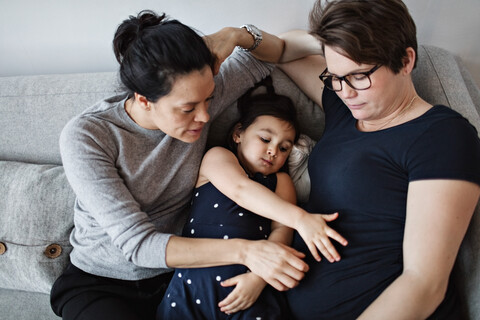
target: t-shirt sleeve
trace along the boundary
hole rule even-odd
[[[480,185],[480,142],[476,129],[464,118],[459,116],[454,118],[445,119],[437,122],[429,127],[412,145],[407,155],[407,165],[409,177],[409,181],[428,179],[452,179],[469,181]]]

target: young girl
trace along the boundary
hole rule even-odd
[[[183,229],[183,236],[201,238],[243,238],[251,240],[265,239],[290,244],[292,237],[292,230],[284,225],[295,226],[290,212],[299,208],[293,205],[296,201],[294,186],[288,174],[282,171],[292,148],[299,136],[294,106],[289,98],[274,94],[272,86],[267,86],[267,93],[251,97],[251,91],[242,98],[239,103],[241,118],[231,131],[231,151],[221,147],[214,147],[206,153],[201,165],[192,203],[191,217]],[[233,316],[237,319],[287,319],[288,312],[281,293],[271,287],[267,287],[265,282],[242,265],[232,265],[219,267],[203,268],[176,269],[165,296],[157,311],[157,319],[227,319],[228,315],[243,310]],[[333,232],[333,238],[340,242],[346,243],[342,237]],[[335,257],[337,253],[331,250],[330,254]],[[269,219],[281,220],[282,224]],[[325,230],[331,231],[324,222]],[[329,241],[326,235],[324,241]]]

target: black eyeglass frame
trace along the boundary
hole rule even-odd
[[[379,65],[375,65],[373,68],[368,71],[364,72],[358,72],[345,75],[346,76],[326,75],[327,71],[328,73],[328,68],[324,68],[326,69],[319,75],[319,78],[324,84],[328,89],[337,92],[342,91],[343,87],[342,82],[343,81],[353,89],[356,90],[366,90],[370,88],[372,84],[372,82],[370,76],[373,73],[377,70],[382,66],[380,63]],[[359,75],[366,76],[369,81],[369,86],[365,88],[359,89],[354,87],[347,78],[347,77],[352,76],[356,76],[354,75]],[[335,90],[331,85],[331,79],[334,77],[340,80],[340,88],[339,90]]]

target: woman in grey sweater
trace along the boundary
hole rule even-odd
[[[255,57],[270,62],[278,61],[283,51],[283,41],[250,25],[240,28],[225,28],[203,40],[195,31],[177,21],[146,11],[124,21],[118,28],[113,43],[116,57],[120,64],[120,76],[126,92],[99,102],[70,121],[62,131],[60,142],[62,159],[67,177],[77,197],[74,210],[74,227],[70,239],[72,244],[71,263],[52,288],[51,300],[54,311],[65,319],[145,319],[153,316],[171,276],[171,268],[205,267],[232,264],[243,264],[280,291],[295,286],[309,267],[301,260],[303,254],[285,246],[269,241],[250,241],[238,239],[195,239],[176,236],[184,224],[205,146],[210,122],[250,87],[270,73],[272,65],[258,61]],[[248,50],[235,49],[236,45]]]

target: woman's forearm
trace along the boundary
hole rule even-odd
[[[322,50],[320,41],[308,32],[304,30],[293,30],[279,35],[280,39],[284,40],[285,46],[283,53],[279,61],[281,63],[283,63],[295,60],[311,55],[318,55],[322,54]]]
[[[217,32],[204,37],[204,39],[212,52],[216,57],[219,65],[230,55],[237,46],[246,49],[251,48],[255,42],[254,37],[245,28],[231,27],[225,27]],[[284,50],[284,41],[278,37],[263,31],[261,31],[263,39],[255,49],[250,52],[258,59],[276,64],[280,59]]]
[[[242,264],[248,267],[252,271],[278,290],[285,290],[295,287],[303,277],[305,272],[308,271],[308,265],[302,260],[305,255],[289,247],[275,242],[266,240],[252,241],[240,239],[210,239],[188,238],[173,236],[170,239],[166,249],[166,264],[171,268],[180,267],[187,268],[217,266],[233,264]]]
[[[284,48],[285,44],[283,40],[276,36],[262,30],[262,35],[263,39],[259,46],[254,50],[250,52],[258,59],[264,61],[275,63],[279,62],[284,52]],[[250,38],[253,37],[249,34]],[[244,28],[241,29],[245,30]]]
[[[406,271],[395,280],[362,314],[358,319],[393,319],[398,320],[403,319],[407,320],[416,319],[425,319],[433,313],[443,299],[446,291],[448,280],[442,283],[431,281],[424,275]]]
[[[197,267],[195,268],[218,266],[233,264],[244,264],[245,260],[243,248],[247,245],[245,240],[239,239],[223,240],[225,239],[212,239],[192,238],[172,236],[167,244],[166,255],[166,265],[172,268],[188,268]]]

